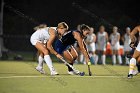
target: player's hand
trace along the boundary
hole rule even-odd
[[[56,57],[60,59],[63,58],[60,54],[57,54]]]
[[[135,44],[136,43],[132,42],[128,45],[132,48],[135,48]]]

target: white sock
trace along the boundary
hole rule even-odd
[[[106,64],[105,60],[106,62],[106,57],[103,53],[102,58],[102,64],[105,65]]]
[[[55,70],[54,69],[53,64],[52,66],[52,61],[49,55],[45,55],[44,58],[44,59],[50,70],[51,71]]]
[[[84,58],[83,54],[80,54],[80,62],[83,63],[84,63]]]
[[[136,59],[135,58],[131,58],[130,60],[129,69],[129,74],[133,74],[134,69],[136,65]]]
[[[44,58],[43,57],[39,55],[38,60],[38,67],[44,68],[43,67],[43,62]]]
[[[96,60],[98,60],[96,58],[96,54],[93,54],[94,63],[96,66],[97,62]]]
[[[126,63],[127,64],[129,64],[129,58],[125,57]]]
[[[95,66],[98,62],[98,58],[99,59],[98,55],[95,55]]]
[[[118,55],[117,57],[120,65],[121,63],[122,65],[122,60],[121,55]]]
[[[113,54],[112,57],[113,65],[117,64],[116,63],[116,55]]]

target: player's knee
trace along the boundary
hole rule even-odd
[[[138,57],[137,62],[140,63],[140,57]]]
[[[42,51],[44,55],[48,55],[49,54],[48,51],[49,50],[43,49],[43,51]]]
[[[131,58],[130,60],[130,64],[135,64],[136,66],[136,59],[135,58]]]

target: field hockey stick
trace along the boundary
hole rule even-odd
[[[92,73],[90,69],[90,65],[88,65],[88,68],[89,76],[92,76]]]
[[[91,62],[89,62],[87,63],[88,67],[88,70],[89,76],[92,76],[92,73],[90,69]],[[84,41],[84,46],[89,58],[90,60],[90,58],[86,45]]]
[[[75,67],[68,63],[67,61],[62,58],[60,58],[61,61],[65,63],[64,64],[69,66],[69,67],[73,69],[74,73],[76,73],[78,75],[82,76],[86,73],[82,72],[81,72],[75,68]]]

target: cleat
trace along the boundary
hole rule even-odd
[[[55,75],[59,75],[58,72],[57,73],[54,69],[52,72],[51,70],[51,75],[54,76]]]
[[[36,67],[35,69],[42,74],[45,74],[45,72],[43,68],[41,67]]]
[[[128,79],[132,79],[133,78],[133,74],[128,74]]]
[[[68,74],[71,75],[75,75],[75,72],[73,71],[68,71]]]
[[[59,75],[58,72],[57,73],[53,67],[52,68],[51,75],[54,76],[55,75]]]
[[[133,76],[136,76],[139,72],[136,70],[133,71]]]

